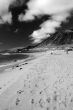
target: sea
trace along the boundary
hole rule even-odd
[[[1,55],[0,53],[0,65],[4,64],[5,62],[5,64],[11,62],[16,62],[16,61],[28,58],[30,56],[23,54],[15,54],[5,55]]]

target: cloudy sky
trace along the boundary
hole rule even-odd
[[[47,38],[51,36],[49,35],[52,34],[56,32],[58,28],[73,28],[73,0],[0,0],[0,50],[4,50],[4,49],[20,47],[26,46],[30,44],[34,44],[38,43]]]

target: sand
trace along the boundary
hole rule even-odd
[[[67,54],[62,50],[55,50],[53,53],[52,55],[50,51],[40,53],[35,59],[25,62],[21,63],[20,64],[17,68],[16,65],[13,69],[12,67],[6,70],[0,74],[0,110],[73,110],[73,53],[72,51]]]

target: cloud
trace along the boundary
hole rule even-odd
[[[0,0],[0,24],[2,24],[6,22],[11,23],[12,19],[12,15],[10,11],[12,11],[9,9],[21,6],[25,3],[26,0]]]
[[[3,23],[7,22],[11,23],[11,18],[12,16],[10,12],[9,11],[9,6],[16,0],[0,0],[0,24],[4,24]]]
[[[40,26],[40,29],[36,30],[29,36],[33,37],[31,38],[34,39],[34,43],[37,43],[42,41],[42,39],[44,39],[48,37],[50,37],[50,33],[54,33],[56,30],[56,28],[60,27],[61,23],[65,21],[66,21],[66,20],[70,15],[70,13],[73,9],[73,0],[30,0],[27,4],[28,9],[26,10],[26,14],[24,14],[26,15],[22,14],[19,16],[19,20],[22,21],[34,20],[36,15],[37,17],[41,16],[41,18],[44,14],[44,16],[46,15],[50,16],[49,15],[51,16],[50,20],[48,17],[48,20],[44,21]]]
[[[12,16],[10,12],[8,13],[7,13],[3,15],[2,16],[2,23],[1,21],[2,24],[6,22],[8,22],[10,25],[12,21],[11,18],[12,20]]]
[[[12,8],[16,7],[21,6],[25,3],[25,0],[13,0],[15,1],[11,4]]]

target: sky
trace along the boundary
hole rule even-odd
[[[10,49],[13,48],[20,47],[24,47],[31,44],[36,44],[42,42],[42,40],[43,40],[49,37],[57,31],[57,29],[62,28],[60,29],[67,28],[73,28],[73,0],[0,0],[0,50]]]

